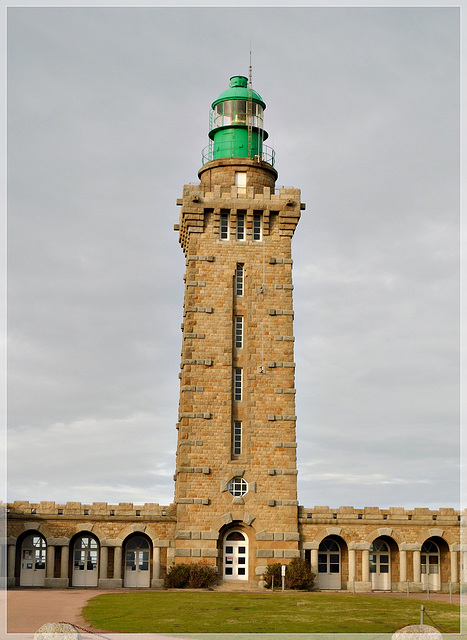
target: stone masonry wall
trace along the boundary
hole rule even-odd
[[[276,557],[298,556],[294,365],[291,238],[300,216],[300,192],[296,189],[282,189],[278,195],[271,192],[271,171],[259,168],[249,159],[241,163],[225,160],[211,163],[202,170],[216,176],[217,183],[207,190],[205,179],[201,185],[185,185],[182,199],[177,202],[182,206],[178,229],[186,260],[184,316],[176,479],[177,529],[176,558],[209,558],[212,565],[217,563],[220,531],[227,525],[240,522],[251,543],[252,555],[262,559],[252,563],[255,572]],[[232,455],[232,421],[241,421],[243,432],[242,454]],[[242,497],[233,497],[227,489],[231,477],[243,477],[248,483],[248,492]],[[243,378],[242,401],[233,400],[233,371],[241,367]],[[243,348],[236,349],[234,344],[234,319],[237,315],[243,317]],[[256,212],[262,218],[262,240],[255,241],[252,235],[253,217]],[[247,188],[243,190],[233,186],[235,169],[247,172]],[[236,240],[237,214],[245,215],[246,240]],[[220,239],[220,214],[229,216],[229,239]],[[236,294],[236,268],[243,264],[244,295]]]

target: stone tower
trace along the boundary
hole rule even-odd
[[[291,239],[303,208],[298,188],[275,188],[274,152],[264,144],[267,134],[263,127],[264,102],[244,76],[233,76],[229,88],[212,103],[209,137],[211,142],[203,155],[203,165],[198,174],[201,184],[185,184],[180,206],[179,238],[186,260],[177,452],[175,482],[175,501],[177,508],[175,562],[203,562],[216,566],[224,580],[258,580],[269,562],[286,562],[299,555],[295,414],[294,357]]]

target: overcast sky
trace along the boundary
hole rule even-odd
[[[293,239],[299,503],[305,506],[459,507],[459,10],[455,8],[26,8],[8,9],[8,499],[94,502],[172,502],[177,430],[184,260],[173,225],[177,223],[183,184],[197,181],[202,147],[206,146],[210,103],[228,86],[231,75],[248,74],[250,42],[253,62],[253,85],[266,102],[265,125],[276,153],[277,185],[298,187],[307,206]]]

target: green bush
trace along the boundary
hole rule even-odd
[[[190,575],[190,565],[186,564],[179,564],[171,567],[165,577],[164,582],[164,586],[167,588],[184,588],[188,586]]]
[[[200,564],[191,565],[190,572],[189,583],[188,584],[189,588],[211,588],[217,584],[218,580],[218,573],[214,567]]]
[[[311,571],[309,563],[298,558],[294,558],[286,567],[285,578],[285,589],[307,590],[311,590],[313,586],[313,582],[315,575]],[[266,588],[271,588],[272,584],[272,580],[274,577],[274,588],[282,588],[281,566],[280,562],[268,565],[264,578],[266,584]]]
[[[315,576],[311,571],[311,567],[307,561],[295,558],[286,566],[286,580],[285,584],[288,589],[310,590],[312,589]]]
[[[271,588],[274,577],[274,587],[277,588],[281,586],[281,563],[268,564],[264,575],[264,579],[266,588]]]
[[[213,567],[201,564],[179,564],[171,567],[164,580],[164,587],[169,588],[211,588],[218,582],[218,575],[216,569]]]

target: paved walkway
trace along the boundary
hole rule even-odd
[[[78,625],[92,631],[99,631],[89,627],[88,623],[81,617],[81,611],[88,599],[103,593],[109,593],[109,590],[69,589],[58,590],[52,589],[31,589],[16,589],[8,590],[6,599],[7,611],[7,633],[34,633],[44,624],[48,622],[67,622]]]
[[[109,635],[105,631],[93,628],[82,618],[81,613],[83,607],[88,600],[100,594],[130,592],[134,593],[134,589],[103,590],[89,589],[26,589],[17,588],[8,590],[6,595],[7,633],[16,633],[33,634],[44,624],[48,622],[68,622],[84,628],[89,631]],[[407,597],[405,593],[373,592],[357,595],[370,595],[376,597]],[[449,594],[432,594],[429,600],[449,602]],[[427,599],[426,594],[411,594],[411,598]],[[460,599],[459,594],[453,594],[453,603],[459,603]],[[465,595],[462,601],[466,601]]]

